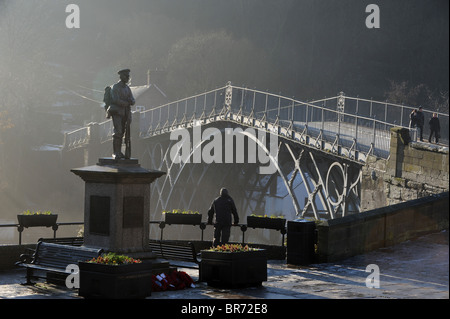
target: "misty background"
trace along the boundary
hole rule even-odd
[[[338,95],[341,90],[347,95],[417,106],[448,113],[449,69],[449,2],[445,0],[219,0],[75,0],[71,1],[49,0],[0,0],[0,221],[15,222],[15,215],[26,209],[53,210],[61,215],[60,221],[82,221],[83,195],[74,201],[69,186],[61,188],[56,181],[61,168],[57,162],[45,170],[41,166],[49,163],[40,153],[51,145],[63,145],[63,133],[91,122],[103,120],[96,117],[102,101],[104,87],[118,81],[116,70],[127,67],[132,71],[131,85],[146,85],[148,69],[157,76],[151,79],[167,94],[169,100],[175,100],[223,86],[229,81],[237,85],[275,93],[305,101]],[[381,25],[380,29],[367,29],[365,6],[375,2],[380,7]],[[66,5],[76,3],[80,9],[80,29],[66,29]]]

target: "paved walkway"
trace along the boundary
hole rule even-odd
[[[163,299],[183,301],[206,299],[238,299],[242,301],[253,299],[356,299],[449,299],[449,231],[444,231],[439,233],[427,235],[392,247],[382,249],[334,263],[317,264],[306,267],[290,267],[283,261],[269,261],[268,268],[268,280],[260,287],[240,289],[221,289],[209,287],[204,283],[198,283],[196,287],[180,291],[154,292],[149,299]],[[20,285],[24,280],[25,270],[19,269],[0,274],[0,298],[27,299],[80,299],[76,290],[70,290],[41,282],[32,287]],[[366,267],[371,264],[379,266],[380,276],[380,288],[367,288],[366,283],[367,277],[373,273],[366,271]],[[198,270],[183,268],[179,270],[188,272],[194,280],[198,279]]]

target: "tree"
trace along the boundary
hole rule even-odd
[[[279,74],[272,68],[272,64],[264,51],[256,47],[247,39],[238,39],[224,31],[211,31],[213,32],[198,33],[192,36],[187,36],[175,43],[170,50],[166,63],[167,77],[167,86],[171,91],[171,96],[181,98],[197,93],[223,86],[230,80],[237,85],[244,85],[250,87],[266,87],[271,82],[276,82],[279,78]]]
[[[14,2],[0,2],[0,74],[7,75],[0,77],[0,111],[7,111],[14,126],[21,126],[23,134],[31,133],[22,128],[29,127],[26,122],[27,118],[27,111],[42,106],[48,106],[51,102],[51,96],[54,91],[55,76],[50,72],[52,68],[46,61],[49,47],[54,47],[55,33],[53,33],[51,18],[54,10],[50,4],[52,0],[44,0],[31,6],[28,1],[19,0]]]
[[[51,68],[46,62],[49,47],[55,48],[55,35],[51,17],[55,9],[53,0],[44,0],[31,4],[27,0],[0,1],[0,74],[3,74],[0,78],[0,190],[8,194],[7,199],[15,202],[10,197],[17,196],[16,201],[20,196],[18,190],[21,177],[27,174],[24,170],[24,161],[30,158],[27,153],[39,135],[35,133],[47,129],[36,122],[30,111],[51,103],[55,78],[50,72]],[[2,201],[3,205],[9,204]]]
[[[430,110],[448,114],[449,108],[449,97],[448,91],[443,91],[437,90],[433,91],[425,84],[410,85],[408,81],[396,82],[391,80],[389,90],[385,93],[385,97],[389,102],[401,104],[402,103],[409,106],[423,106]]]

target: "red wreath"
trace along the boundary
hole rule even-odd
[[[181,290],[189,287],[193,288],[195,287],[194,282],[190,276],[185,272],[174,271],[169,274],[162,273],[158,275],[152,275],[152,290],[155,291],[177,290]]]

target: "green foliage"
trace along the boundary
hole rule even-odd
[[[22,211],[22,215],[50,215],[53,213],[50,211],[33,211],[27,210],[23,212]]]
[[[121,255],[114,253],[106,253],[108,254],[103,254],[103,255],[96,258],[94,258],[88,261],[90,263],[102,264],[109,265],[116,265],[129,264],[140,263],[142,262],[138,259],[134,259],[130,257],[125,255]]]
[[[196,34],[187,36],[174,43],[168,54],[165,67],[167,71],[167,84],[170,95],[176,98],[182,98],[197,93],[217,88],[224,85],[230,80],[248,84],[258,87],[265,87],[281,76],[272,63],[265,51],[259,49],[248,38],[237,37],[226,31],[204,31]]]
[[[227,253],[246,252],[251,251],[255,251],[260,250],[256,248],[252,248],[247,245],[244,246],[240,244],[222,244],[224,245],[219,245],[215,247],[212,247],[206,251],[222,252]]]
[[[171,210],[173,211],[163,211],[163,214],[201,214],[197,211],[187,210],[175,209]]]
[[[275,215],[273,214],[269,216],[270,215],[264,214],[266,215],[261,215],[251,214],[250,216],[254,217],[267,218],[276,218],[285,219],[285,216],[281,215]]]

